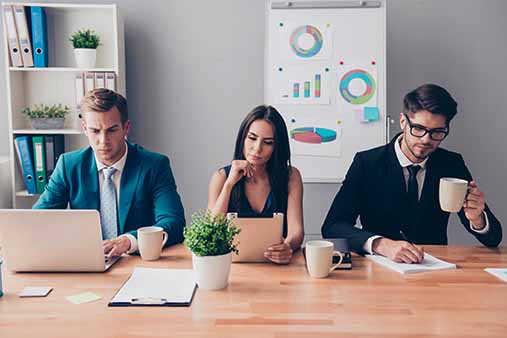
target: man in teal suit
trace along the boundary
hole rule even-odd
[[[81,102],[82,120],[82,128],[88,139],[90,146],[86,148],[61,155],[45,190],[33,208],[42,209],[64,209],[68,206],[72,209],[92,209],[99,210],[101,218],[104,252],[110,256],[120,255],[137,251],[137,229],[144,226],[161,226],[168,234],[167,246],[183,241],[182,231],[185,223],[183,206],[177,191],[169,160],[166,156],[145,150],[141,146],[125,141],[130,127],[126,100],[123,96],[108,89],[96,89],[87,93]]]

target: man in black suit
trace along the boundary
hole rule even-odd
[[[416,244],[447,244],[447,228],[449,213],[440,209],[438,188],[440,177],[454,177],[469,181],[469,190],[462,209],[458,214],[465,229],[487,247],[496,247],[502,239],[501,225],[485,203],[485,195],[476,185],[460,154],[439,148],[440,143],[449,133],[450,122],[457,112],[457,104],[451,96],[444,88],[431,84],[426,84],[405,95],[403,111],[400,115],[400,124],[402,131],[387,145],[357,153],[342,185],[334,200],[322,227],[322,235],[326,238],[342,237],[347,239],[352,250],[362,254],[366,253],[383,255],[396,262],[417,263],[423,259],[423,249]],[[360,216],[362,229],[354,227],[358,216]]]

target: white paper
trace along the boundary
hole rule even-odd
[[[141,303],[145,300],[149,302],[153,300],[165,300],[166,303],[190,303],[196,284],[194,277],[193,270],[169,269],[161,269],[136,267],[133,272],[130,278],[122,287],[111,301],[111,303],[131,303],[137,300]]]
[[[427,253],[424,253],[424,258],[422,262],[417,264],[398,263],[394,262],[388,258],[383,256],[377,255],[366,255],[367,258],[386,267],[396,271],[403,274],[408,274],[421,272],[441,270],[450,269],[455,269],[456,265],[439,259]]]
[[[331,69],[330,67],[314,65],[298,66],[291,66],[281,65],[273,69],[274,83],[273,93],[276,93],[275,99],[276,103],[285,104],[330,104],[330,83]]]
[[[278,42],[279,54],[284,60],[289,61],[320,60],[326,60],[330,58],[333,50],[332,23],[327,23],[289,22],[282,20],[276,23],[279,38]]]
[[[294,155],[303,155],[325,157],[341,157],[341,138],[342,136],[341,121],[335,118],[329,118],[325,119],[321,118],[312,118],[302,117],[301,114],[294,114],[289,116],[286,120],[290,142],[291,153]],[[311,139],[313,135],[314,140]]]
[[[276,93],[274,98],[277,103],[286,104],[331,104],[330,93],[331,89],[330,85],[331,71],[330,67],[314,65],[298,66],[290,66],[280,65],[274,69],[274,85],[273,92]]]
[[[491,274],[505,282],[507,282],[507,268],[487,268],[483,270]]]
[[[377,100],[378,86],[377,65],[375,65],[364,63],[349,63],[344,60],[344,65],[337,65],[338,73],[338,101],[343,110],[351,110],[362,112],[364,106],[374,107],[378,107],[378,98]]]

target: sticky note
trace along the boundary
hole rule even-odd
[[[20,297],[43,297],[47,296],[52,289],[52,287],[33,287],[27,286],[29,287],[25,287],[18,295]]]
[[[84,293],[83,293],[67,297],[65,298],[69,301],[75,304],[82,304],[95,301],[100,299],[103,298],[91,292],[86,292]]]
[[[379,120],[379,111],[378,107],[364,107],[363,114],[363,120],[370,122],[377,121]]]

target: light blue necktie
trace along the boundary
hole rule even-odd
[[[103,184],[100,195],[100,214],[103,239],[111,239],[117,237],[118,233],[117,226],[118,226],[117,219],[117,213],[116,190],[113,180],[113,176],[117,169],[113,167],[106,167],[102,169],[104,176]]]

